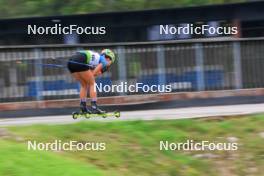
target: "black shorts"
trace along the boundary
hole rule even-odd
[[[86,63],[86,55],[82,53],[76,53],[75,55],[71,56],[67,64],[68,70],[72,73],[76,72],[80,72],[85,71],[93,69],[87,65],[85,65]]]

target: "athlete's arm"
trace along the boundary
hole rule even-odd
[[[93,75],[96,76],[97,76],[103,73],[108,70],[112,62],[111,61],[109,58],[105,58],[105,56],[101,56],[100,58],[100,62],[93,71]]]
[[[100,65],[99,63],[93,71],[93,74],[95,77],[101,75],[102,74],[102,70],[103,66],[100,62]]]

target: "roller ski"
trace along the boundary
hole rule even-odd
[[[104,111],[99,108],[96,104],[96,103],[91,102],[93,103],[91,103],[92,105],[91,109],[89,109],[86,107],[86,103],[82,103],[80,104],[81,108],[80,106],[80,111],[78,112],[73,112],[72,114],[72,118],[75,119],[82,118],[82,117],[86,118],[101,117],[105,118],[108,117],[114,117],[118,118],[120,117],[120,113],[119,111],[109,112]]]
[[[87,118],[87,119],[95,117],[103,117],[101,118],[114,117],[119,118],[120,116],[120,111],[108,112],[106,112],[102,114],[98,114],[83,112],[79,111],[81,112],[73,112],[72,114],[72,118],[74,119],[83,118]]]

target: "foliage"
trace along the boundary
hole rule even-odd
[[[178,1],[172,0],[117,0],[0,0],[0,18],[22,17],[29,16],[38,16],[63,15],[76,14],[93,13],[113,11],[141,10],[146,9],[167,8],[187,6],[203,5],[214,4],[238,2],[242,2],[245,0],[176,0]]]

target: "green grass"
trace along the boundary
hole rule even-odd
[[[77,176],[90,175],[94,175],[96,176],[103,175],[103,172],[102,172],[94,166],[74,160],[70,158],[63,157],[49,152],[31,151],[27,151],[27,147],[25,145],[12,142],[4,140],[0,140],[1,145],[0,146],[0,175],[11,176],[23,176],[30,175],[43,176],[54,175],[69,176],[73,175]]]
[[[191,119],[177,120],[171,120],[115,122],[109,122],[105,123],[86,121],[74,124],[62,125],[37,125],[21,127],[11,127],[5,129],[10,133],[4,138],[0,136],[0,175],[15,176],[40,175],[78,175],[134,175],[177,175],[181,176],[212,175],[261,175],[264,171],[264,140],[259,134],[264,131],[264,115],[255,115],[250,117],[230,118],[222,121],[212,120],[195,120]],[[228,142],[227,137],[237,137],[239,146],[237,151],[159,151],[159,141],[180,142],[184,142],[189,139],[196,141],[207,140],[213,142]],[[55,140],[61,140],[64,142],[72,140],[83,142],[106,142],[106,151],[64,151],[60,152],[48,151],[27,151],[27,140],[35,140],[39,142],[52,142]],[[200,158],[194,157],[198,154],[209,154],[217,157],[208,158],[204,157]]]

